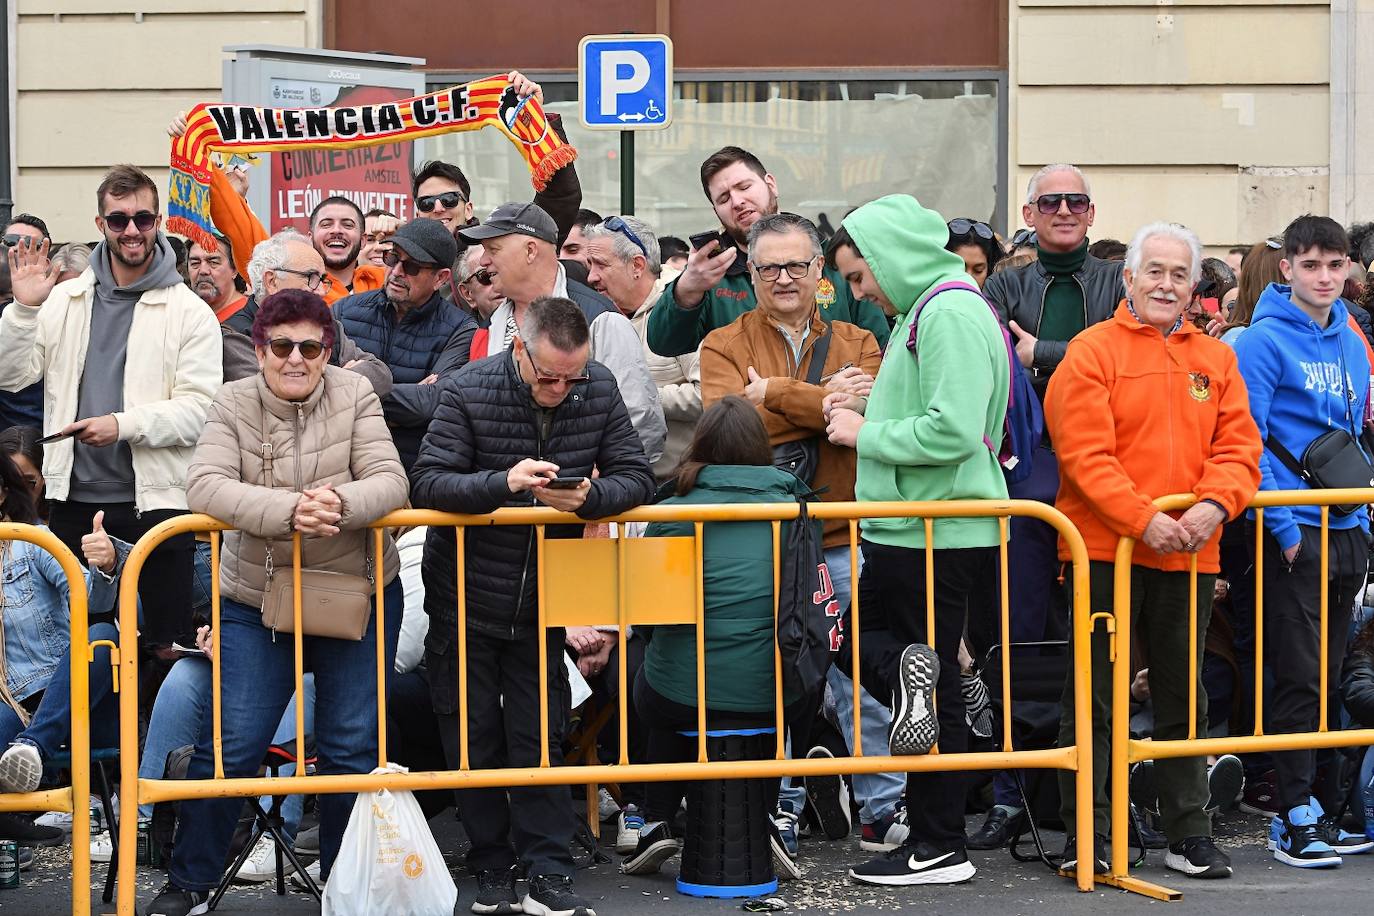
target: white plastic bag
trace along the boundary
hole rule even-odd
[[[383,790],[358,795],[323,896],[323,916],[373,916],[384,913],[396,916],[452,916],[459,893],[412,792]],[[392,764],[373,773],[407,772],[405,768]]]

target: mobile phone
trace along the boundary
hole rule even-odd
[[[70,432],[60,432],[43,437],[38,440],[38,444],[43,445],[49,444],[74,436],[76,432],[72,431]]]
[[[582,483],[588,479],[584,476],[575,476],[571,477],[556,477],[549,480],[545,486],[549,489],[574,489],[582,485]]]
[[[721,232],[715,231],[709,231],[696,234],[689,237],[689,243],[693,250],[697,250],[707,247],[713,241],[718,243],[720,251],[715,252],[718,254],[728,246]]]

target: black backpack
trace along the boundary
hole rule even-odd
[[[805,498],[799,500],[799,516],[788,528],[781,556],[776,637],[781,656],[784,691],[814,699],[823,691],[827,672],[835,656],[843,647],[842,609],[836,599],[829,572],[824,560],[820,522],[809,517]]]

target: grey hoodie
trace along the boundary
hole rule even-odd
[[[141,278],[127,287],[117,287],[111,268],[109,245],[102,241],[92,253],[90,265],[95,275],[88,346],[79,386],[77,418],[83,419],[117,413],[123,410],[124,374],[130,328],[136,304],[145,291],[178,285],[184,280],[176,268],[176,256],[165,236],[159,232],[151,265]],[[98,503],[133,502],[135,498],[135,480],[130,447],[124,440],[98,449],[76,442],[69,497],[73,501]]]

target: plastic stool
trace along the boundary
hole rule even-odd
[[[768,820],[776,803],[776,780],[767,778],[691,781],[686,791],[687,827],[676,886],[679,893],[695,897],[740,898],[775,893],[778,883],[773,869]],[[767,758],[774,752],[774,727],[707,730],[707,754],[709,761],[732,761]],[[697,731],[681,731],[684,736],[697,737]]]

